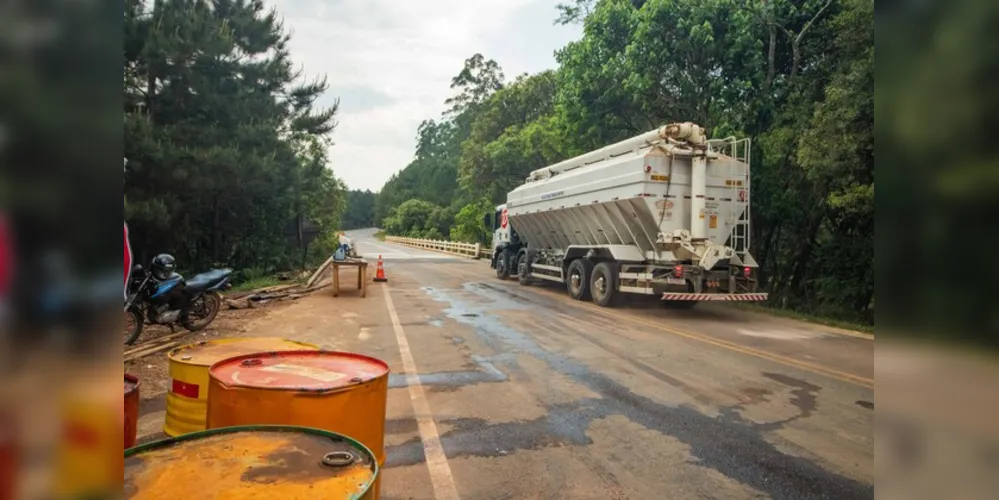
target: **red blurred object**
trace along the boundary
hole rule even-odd
[[[744,276],[748,278],[751,276],[752,268],[747,266],[748,267],[744,267]]]
[[[675,278],[676,277],[682,277],[683,275],[683,266],[681,265],[676,265],[673,270]]]
[[[5,214],[0,213],[0,299],[4,298],[8,293],[12,279],[14,270],[13,248],[13,244],[11,232],[7,218]]]
[[[16,429],[14,429],[12,421],[7,419],[0,419],[0,500],[6,500],[16,498],[19,470],[20,466],[19,453],[20,452]]]
[[[139,381],[137,377],[129,374],[124,374],[124,449],[127,449],[135,445],[137,437],[137,423],[139,412]]]

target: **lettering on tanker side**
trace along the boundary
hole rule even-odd
[[[554,198],[559,197],[564,195],[564,191],[559,191],[555,192],[548,193],[541,195],[541,200],[549,200]]]

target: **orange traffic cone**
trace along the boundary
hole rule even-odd
[[[382,257],[383,256],[379,255],[376,266],[376,275],[374,279],[375,282],[386,282],[388,281],[385,275],[383,264]]]

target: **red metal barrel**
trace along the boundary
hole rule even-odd
[[[124,449],[127,449],[135,445],[137,436],[137,423],[139,415],[139,400],[140,396],[139,389],[140,384],[138,378],[133,375],[128,374],[124,374]]]
[[[0,414],[0,500],[12,499],[16,497],[20,467],[20,449],[18,435],[14,420],[6,415]]]

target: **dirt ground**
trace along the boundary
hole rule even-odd
[[[319,335],[319,331],[327,332],[331,323],[344,323],[334,331],[346,333],[352,323],[356,330],[357,304],[364,305],[356,291],[347,286],[337,299],[333,300],[331,288],[326,287],[295,300],[271,302],[250,309],[223,309],[213,323],[203,330],[174,339],[182,344],[218,339],[242,337],[279,337],[311,343],[327,349],[334,349],[341,345],[336,335]],[[165,413],[165,397],[169,387],[169,363],[166,351],[124,363],[124,372],[140,378],[140,417],[138,425],[138,443],[165,438],[162,429]],[[159,336],[169,334],[170,330],[165,327],[147,325],[135,346],[154,340]],[[352,284],[357,276],[350,269],[340,272],[343,282]],[[329,284],[328,277],[320,284]],[[351,331],[356,337],[361,331]]]

